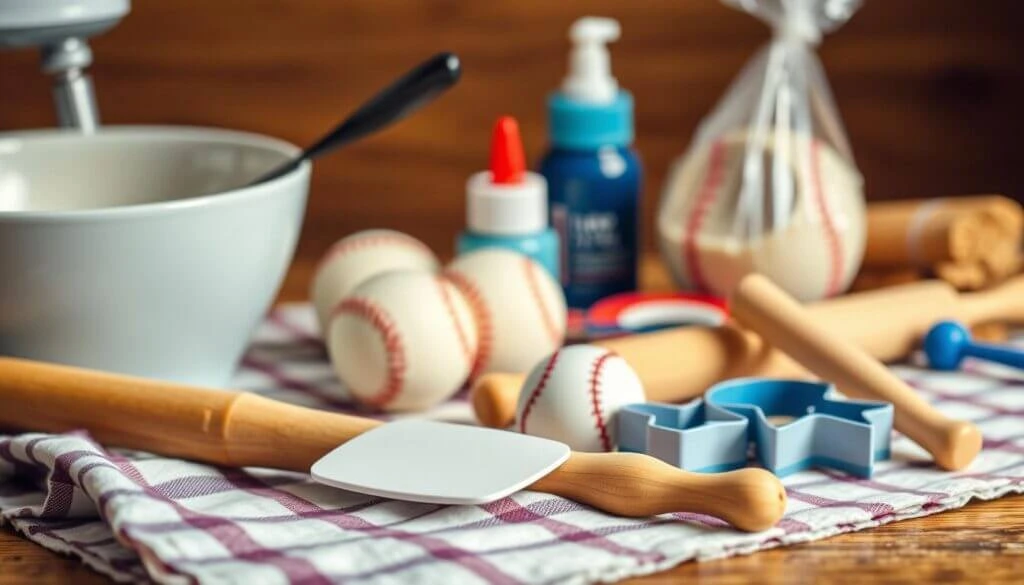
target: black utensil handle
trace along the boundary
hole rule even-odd
[[[306,160],[314,159],[347,144],[351,143],[388,125],[401,120],[430,102],[457,82],[461,74],[461,66],[459,58],[454,53],[442,52],[420,64],[382,91],[316,143],[306,149],[301,156],[275,169],[253,183],[264,182],[291,172]]]

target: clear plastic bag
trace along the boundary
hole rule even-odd
[[[674,163],[663,193],[656,226],[663,255],[680,287],[726,297],[741,277],[750,272],[762,272],[802,301],[812,301],[845,292],[859,268],[865,245],[865,208],[861,175],[857,169],[831,91],[815,49],[822,35],[845,23],[860,4],[855,0],[722,0],[758,16],[772,25],[775,37],[750,60],[713,111],[702,122],[687,152]]]

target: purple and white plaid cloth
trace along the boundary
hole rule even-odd
[[[872,480],[857,479],[829,471],[808,471],[785,478],[790,500],[785,518],[774,528],[754,535],[738,532],[713,519],[685,513],[640,520],[614,517],[552,495],[525,491],[489,505],[453,507],[399,502],[364,496],[313,484],[305,475],[275,471],[225,469],[137,453],[102,449],[83,434],[0,437],[0,511],[5,522],[44,547],[81,558],[87,565],[119,581],[178,583],[415,583],[576,583],[613,580],[656,572],[688,560],[722,557],[821,538],[960,507],[973,498],[990,499],[1024,491],[1024,379],[1010,371],[972,365],[967,373],[939,374],[902,366],[896,371],[947,413],[977,421],[985,436],[985,451],[966,472],[948,473],[935,469],[921,449],[900,436],[893,443],[893,460],[881,464]],[[256,337],[235,384],[274,398],[322,408],[347,409],[314,331],[312,311],[306,306],[286,306],[273,313]],[[467,420],[469,405],[457,399],[430,414],[440,419]]]

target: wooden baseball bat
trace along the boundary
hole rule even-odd
[[[855,344],[877,359],[887,362],[903,359],[913,351],[930,326],[940,319],[957,319],[969,325],[998,321],[1024,323],[1024,276],[1018,276],[996,288],[982,292],[960,294],[950,285],[941,281],[924,281],[848,295],[811,304],[808,308],[815,321],[835,337]],[[685,327],[594,342],[618,353],[640,375],[649,401],[682,402],[699,396],[710,386],[725,379],[742,376],[760,376],[802,378],[811,377],[810,373],[787,356],[765,344],[759,337],[731,323],[721,327]],[[481,377],[472,388],[471,400],[478,419],[487,426],[503,428],[514,422],[517,398],[525,375],[518,374],[489,374]]]
[[[894,427],[924,447],[941,467],[948,470],[959,470],[970,464],[982,448],[982,434],[971,422],[948,419],[935,409],[880,362],[849,341],[838,338],[817,322],[815,316],[795,299],[762,275],[752,274],[743,278],[737,286],[731,300],[731,314],[734,319],[792,357],[822,379],[835,384],[851,397],[889,401],[895,408]]]
[[[99,443],[234,467],[270,467],[307,473],[313,463],[337,446],[382,423],[373,420],[290,405],[248,393],[207,389],[8,358],[0,358],[0,427],[55,433],[85,428]],[[687,511],[720,517],[741,530],[757,531],[769,528],[780,519],[785,510],[786,492],[777,477],[762,469],[746,469],[720,474],[693,474],[645,455],[629,453],[573,453],[565,463],[527,488],[567,497],[613,514],[636,517]]]

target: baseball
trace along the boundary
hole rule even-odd
[[[460,256],[445,269],[443,275],[458,288],[469,303],[476,320],[479,339],[478,357],[471,377],[490,372],[518,373],[527,371],[540,359],[561,346],[564,340],[567,323],[566,301],[560,286],[546,270],[527,256],[503,249],[487,249]]]
[[[755,271],[764,274],[801,301],[812,301],[837,295],[847,289],[859,269],[866,243],[866,217],[861,175],[851,161],[828,144],[798,133],[786,139],[784,150],[775,150],[780,143],[773,134],[761,139],[738,132],[692,150],[673,166],[662,200],[657,225],[662,254],[675,279],[682,289],[704,291],[727,298],[742,277]],[[748,196],[756,190],[744,188],[749,154],[757,155],[751,160],[762,161],[773,180],[764,195]]]
[[[434,272],[440,267],[438,260],[428,247],[417,239],[397,231],[378,229],[355,233],[336,242],[326,253],[316,269],[311,289],[311,299],[316,310],[321,332],[326,336],[329,323],[329,316],[338,303],[358,286],[375,275],[394,270],[413,269]]]
[[[608,349],[590,345],[575,345],[560,349],[537,364],[525,381],[519,396],[516,421],[516,431],[564,442],[576,451],[597,452],[613,451],[617,445],[616,428],[616,413],[625,405],[645,402],[645,394],[639,377],[623,359]]]
[[[470,307],[452,284],[429,272],[401,270],[378,275],[360,285],[335,308],[331,315],[327,345],[335,371],[358,402],[387,411],[419,411],[440,403],[457,392],[467,379],[476,356],[477,336]]]

